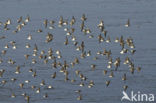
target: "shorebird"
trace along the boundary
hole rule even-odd
[[[110,79],[109,81],[106,81],[105,83],[107,87],[108,87],[110,83]]]
[[[28,40],[32,40],[32,35],[30,33],[27,38]]]
[[[49,33],[48,33],[46,37],[46,41],[45,42],[47,43],[52,41],[53,39],[53,35]]]
[[[76,21],[74,16],[72,16],[72,18],[70,22],[70,24],[71,26],[75,24]]]
[[[54,79],[56,76],[56,72],[55,72],[50,76]]]
[[[30,96],[25,96],[25,98],[27,101],[27,103],[29,103],[30,99]]]
[[[122,78],[123,81],[127,80],[126,79],[126,74],[124,74]]]
[[[11,96],[11,98],[15,98],[16,97],[14,93],[12,93]]]
[[[66,39],[64,43],[66,45],[68,45],[68,39],[66,35]]]
[[[82,100],[82,95],[79,95],[77,98],[77,100]]]
[[[3,75],[5,71],[6,70],[2,69],[0,71],[0,78],[4,76]]]
[[[46,92],[43,96],[43,98],[47,98],[48,96],[48,94]]]
[[[29,22],[30,20],[30,16],[28,14],[25,20],[25,22]]]
[[[47,28],[47,26],[48,20],[46,18],[43,23],[44,23],[45,28]]]
[[[23,97],[30,103],[30,95],[32,99],[34,97],[37,99],[40,95],[43,98],[48,98],[49,90],[53,90],[53,84],[47,80],[53,78],[53,82],[57,81],[55,85],[57,86],[57,82],[62,81],[73,85],[84,90],[88,88],[93,89],[92,87],[98,86],[94,82],[96,81],[90,80],[96,75],[99,80],[100,74],[97,74],[102,72],[106,80],[105,83],[106,87],[108,87],[112,81],[107,79],[115,79],[119,77],[119,80],[124,81],[128,80],[127,73],[130,72],[126,70],[122,70],[123,67],[119,65],[123,65],[129,69],[132,74],[134,74],[135,70],[139,72],[141,71],[141,67],[136,67],[131,56],[136,52],[135,45],[132,37],[125,38],[125,34],[114,38],[114,42],[119,45],[119,49],[114,50],[113,41],[113,36],[107,34],[110,32],[105,29],[104,21],[102,19],[97,26],[96,24],[94,29],[92,25],[88,25],[87,19],[84,13],[78,21],[73,15],[70,20],[62,18],[64,17],[60,15],[59,21],[44,19],[41,24],[41,26],[36,29],[32,27],[30,32],[28,28],[24,29],[25,27],[29,26],[30,16],[28,15],[24,20],[22,16],[17,20],[15,29],[13,29],[13,33],[17,33],[13,36],[7,34],[4,36],[3,32],[9,32],[14,25],[14,20],[8,19],[4,22],[0,22],[0,26],[2,32],[2,36],[0,36],[0,40],[2,48],[0,56],[0,62],[1,66],[0,71],[1,86],[8,87],[11,80],[12,85],[18,85],[20,93],[21,91]],[[78,95],[77,100],[82,100],[82,92],[79,88],[76,92]],[[15,96],[16,90],[13,89],[13,86],[10,87],[12,93],[11,97],[14,98],[18,96],[18,92]],[[33,94],[35,96],[31,96],[29,92],[29,88],[36,93],[40,93],[37,97]],[[125,27],[130,27],[130,19],[126,22]],[[128,87],[125,83],[122,90],[126,91]],[[12,70],[15,76],[9,77],[8,73],[12,73]],[[23,53],[24,57],[20,59],[20,53]],[[79,25],[78,30],[76,22],[80,21]],[[16,68],[15,70],[9,69],[9,67]],[[93,71],[87,70],[89,66]],[[117,50],[119,54],[125,54],[123,55],[117,55]],[[54,32],[63,29],[58,33]],[[95,29],[99,29],[99,31],[93,30]],[[65,35],[59,34],[63,32]],[[63,78],[59,77],[63,74]],[[8,41],[9,40],[17,40],[15,41]],[[24,81],[21,77],[25,78]],[[19,35],[20,32],[23,35]],[[24,39],[23,36],[27,36]],[[74,52],[71,50],[77,50]],[[53,73],[50,76],[49,73]],[[89,72],[92,75],[88,75]],[[41,36],[36,36],[36,34],[39,35]],[[63,51],[64,49],[68,51]],[[56,25],[58,25],[58,29]],[[2,68],[5,66],[6,68]],[[34,83],[33,78],[35,81]],[[24,50],[23,46],[24,44]],[[103,50],[100,49],[103,48]],[[32,77],[29,76],[32,75]]]
[[[17,21],[19,24],[21,22],[23,17],[21,16]]]
[[[87,19],[84,13],[81,18],[82,21],[86,21]]]
[[[107,74],[107,70],[105,70],[103,72],[105,76]]]
[[[125,23],[125,27],[129,27],[130,25],[130,20],[128,18],[126,25]]]

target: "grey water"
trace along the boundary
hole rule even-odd
[[[21,94],[25,92],[30,96],[30,103],[122,103],[128,103],[128,101],[121,101],[123,88],[123,85],[128,85],[127,93],[130,94],[131,91],[145,93],[151,93],[156,95],[156,24],[156,0],[0,0],[0,21],[4,22],[8,19],[12,19],[12,24],[9,28],[12,30],[5,31],[0,26],[0,36],[6,36],[6,39],[0,39],[0,51],[4,50],[4,46],[10,41],[16,41],[17,46],[17,50],[8,49],[6,54],[4,57],[0,52],[0,57],[4,61],[0,65],[0,69],[5,69],[4,75],[0,79],[1,83],[3,79],[8,82],[4,85],[0,84],[0,103],[25,103],[27,102]],[[68,60],[66,61],[69,63],[74,60],[75,56],[80,58],[80,54],[74,47],[71,40],[69,41],[69,45],[65,46],[63,43],[65,40],[66,33],[63,29],[64,27],[60,28],[55,25],[56,29],[50,30],[44,29],[43,22],[45,19],[59,21],[60,16],[69,21],[73,15],[76,19],[76,23],[74,26],[75,30],[75,34],[77,41],[85,41],[86,51],[92,50],[92,56],[80,60],[80,64],[75,66],[74,68],[69,68],[69,78],[76,79],[76,83],[72,83],[68,81],[64,83],[64,75],[60,74],[59,69],[52,69],[50,61],[46,65],[36,57],[37,61],[36,65],[31,63],[32,56],[29,60],[24,60],[24,54],[31,54],[35,43],[38,45],[39,52],[42,50],[47,50],[52,47],[54,51],[60,50],[63,58],[58,61]],[[135,71],[132,75],[128,68],[122,63],[118,71],[114,72],[114,77],[112,78],[103,75],[103,70],[107,69],[107,61],[105,57],[99,56],[95,53],[98,51],[102,51],[104,49],[102,48],[111,49],[112,53],[113,59],[120,57],[122,62],[126,56],[129,56],[133,61],[136,67],[140,66],[142,68],[140,72]],[[123,35],[124,39],[132,37],[134,41],[136,53],[134,55],[128,54],[121,55],[120,52],[121,48],[119,44],[114,43],[115,38],[120,36]],[[100,33],[97,26],[101,19],[104,21],[105,28],[108,32],[111,39],[111,43],[98,43],[97,37]],[[17,26],[16,20],[21,16],[26,17],[28,14],[30,17],[30,21],[21,31],[16,34],[11,33]],[[89,39],[88,36],[80,32],[79,28],[81,23],[80,19],[83,13],[86,15],[87,19],[85,25],[92,30],[91,34],[95,37]],[[31,85],[39,85],[42,80],[45,80],[46,85],[51,85],[55,88],[49,90],[44,87],[41,87],[41,93],[37,94],[31,89]],[[79,84],[82,81],[74,75],[75,70],[80,70],[88,79],[84,87],[80,87]],[[47,32],[54,34],[54,40],[48,44],[44,43]],[[37,77],[33,78],[31,73],[28,72],[31,67],[37,71]],[[78,95],[75,91],[79,89],[82,90],[82,100],[78,101],[77,99]],[[7,64],[9,57],[14,59],[17,63],[14,65]],[[30,80],[30,83],[24,85],[23,89],[19,88],[19,83],[24,83],[25,80]],[[95,84],[92,88],[88,88],[87,84],[89,80],[93,80]],[[16,74],[14,73],[18,64],[21,68],[21,74]],[[127,75],[127,79],[124,83],[121,79],[125,72]],[[130,19],[130,27],[127,28],[124,26],[128,19]],[[91,64],[97,64],[96,68],[93,72],[90,67]],[[27,38],[28,33],[32,34],[32,40],[28,42]],[[106,79],[111,81],[109,87],[106,87],[105,83]],[[25,48],[26,42],[31,44],[30,50]],[[55,72],[57,72],[57,76],[54,80],[50,76]],[[37,33],[36,29],[43,29],[43,33]],[[10,79],[14,77],[18,80],[13,83]],[[15,92],[16,98],[11,98],[10,95]],[[44,93],[48,93],[48,98],[43,98]],[[99,59],[95,61],[93,59],[96,55]]]

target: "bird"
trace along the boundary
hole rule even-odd
[[[20,73],[20,66],[17,66],[16,69],[15,73],[18,74]]]
[[[46,42],[47,43],[52,41],[53,39],[53,35],[50,33],[48,33],[46,37],[45,43]]]
[[[40,89],[39,87],[36,91],[36,93],[40,93]]]
[[[84,83],[82,82],[78,85],[81,87],[85,86],[84,85]]]
[[[30,99],[30,98],[31,97],[27,96],[24,98],[28,101],[26,102],[29,103]]]
[[[48,94],[46,92],[43,96],[43,98],[47,98],[48,96]]]
[[[12,93],[11,96],[11,98],[15,98],[16,97],[14,93]]]
[[[109,86],[110,82],[110,80],[109,80],[105,82],[107,87]]]
[[[48,20],[46,18],[43,23],[44,23],[45,28],[47,28],[47,26]]]
[[[29,33],[27,39],[30,40],[32,40],[32,35],[30,34]]]
[[[104,75],[108,74],[107,73],[107,70],[103,70]]]
[[[123,81],[127,80],[126,79],[126,74],[124,74],[122,78]]]
[[[82,95],[79,95],[77,98],[77,100],[82,100]]]
[[[125,85],[123,87],[124,91],[126,91],[128,87],[129,86]]]
[[[3,75],[5,71],[6,70],[2,69],[0,71],[0,78],[4,76]]]
[[[22,21],[23,17],[22,16],[16,21],[19,23]]]
[[[137,67],[137,71],[140,72],[141,71],[141,67]]]
[[[18,79],[15,78],[11,78],[11,81],[14,82]]]
[[[34,71],[32,76],[35,77],[37,76],[36,71]]]
[[[8,19],[6,22],[7,25],[10,25],[11,23],[11,19]]]
[[[76,20],[74,16],[72,16],[72,18],[70,22],[70,25],[73,26],[75,24]]]
[[[45,85],[45,81],[43,79],[42,82],[41,81],[40,86],[44,86]]]
[[[114,77],[114,72],[113,74],[112,70],[109,76],[110,78]]]
[[[30,16],[28,14],[25,20],[25,22],[29,22],[30,20]]]
[[[86,21],[87,19],[84,13],[81,18],[82,21]]]
[[[68,85],[72,92],[73,90],[76,94],[75,100],[83,100],[82,95],[88,95],[83,92],[83,90],[87,90],[91,91],[97,88],[101,81],[96,84],[95,79],[103,80],[99,78],[101,74],[103,79],[105,77],[104,85],[106,85],[106,88],[112,90],[109,87],[111,82],[113,86],[113,80],[119,80],[118,82],[122,81],[125,83],[122,85],[123,93],[123,97],[120,99],[122,100],[126,99],[131,101],[126,92],[128,88],[127,81],[127,74],[130,78],[134,75],[128,75],[128,73],[134,74],[136,70],[137,71],[136,75],[142,71],[142,67],[137,64],[133,61],[136,51],[135,38],[130,37],[133,35],[128,36],[127,34],[116,34],[119,36],[110,35],[109,29],[105,23],[102,19],[94,26],[94,20],[90,25],[89,19],[84,12],[78,20],[74,15],[69,19],[62,16],[57,17],[54,19],[49,20],[49,16],[40,21],[41,25],[38,22],[37,25],[32,23],[36,23],[34,19],[30,19],[29,13],[26,17],[22,16],[18,17],[15,22],[13,18],[8,18],[2,22],[0,20],[0,26],[2,34],[0,37],[1,46],[0,61],[1,68],[0,69],[0,77],[1,81],[0,83],[2,87],[7,89],[8,87],[11,91],[10,98],[14,98],[18,97],[18,93],[14,88],[17,84],[18,91],[23,98],[29,103],[31,99],[42,97],[42,99],[47,99],[51,97],[48,92],[58,90],[57,83],[61,82],[64,84],[59,85],[62,90],[66,90],[63,85]],[[127,27],[131,27],[129,17],[124,26]],[[123,65],[127,69],[122,70]],[[74,88],[78,88],[75,91]],[[94,95],[95,99],[97,97]],[[116,47],[114,47],[114,43]],[[15,35],[8,35],[13,34]],[[14,69],[7,69],[12,68]]]
[[[25,83],[21,83],[19,84],[20,88],[23,88],[24,84]]]
[[[68,39],[66,35],[66,39],[64,43],[66,45],[68,45]]]
[[[91,64],[91,69],[94,70],[95,70],[96,65],[95,64]]]
[[[130,20],[128,18],[126,25],[125,23],[125,27],[129,27],[130,25]]]
[[[54,72],[51,76],[53,79],[56,78],[56,72]]]

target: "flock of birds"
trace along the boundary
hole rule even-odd
[[[122,76],[121,80],[126,82],[127,78],[126,74],[130,72],[132,74],[136,71],[140,72],[141,67],[136,67],[130,57],[127,56],[123,61],[120,57],[116,58],[112,58],[112,51],[105,48],[101,51],[97,51],[94,55],[91,50],[87,51],[86,41],[78,41],[76,35],[74,26],[77,21],[73,15],[70,21],[65,19],[60,15],[59,21],[50,20],[46,19],[42,22],[43,28],[39,28],[35,31],[37,34],[42,33],[46,29],[55,30],[55,27],[62,28],[65,33],[65,40],[60,42],[65,46],[72,45],[74,50],[78,52],[79,56],[75,57],[73,61],[65,60],[62,54],[63,50],[56,50],[54,51],[55,48],[48,47],[47,46],[48,50],[42,50],[38,43],[32,44],[28,42],[26,43],[24,48],[32,50],[32,53],[26,54],[23,55],[22,64],[19,66],[14,58],[4,56],[8,53],[10,47],[15,51],[23,48],[18,48],[18,45],[16,45],[16,41],[13,40],[2,46],[4,47],[0,54],[0,65],[3,65],[3,63],[7,63],[9,65],[13,68],[15,67],[15,70],[13,69],[6,70],[5,68],[0,68],[0,88],[6,86],[8,82],[13,82],[18,88],[22,89],[29,84],[29,88],[33,91],[38,94],[42,92],[42,87],[46,87],[48,89],[56,89],[52,85],[48,85],[45,80],[50,78],[54,81],[56,77],[57,79],[57,74],[60,73],[64,76],[64,82],[68,83],[72,83],[77,82],[77,86],[79,86],[82,88],[87,85],[88,88],[92,88],[96,85],[94,81],[89,79],[80,69],[74,69],[75,65],[82,65],[82,61],[81,60],[86,58],[90,56],[94,56],[93,57],[94,64],[88,65],[90,64],[84,64],[89,66],[94,73],[97,67],[98,57],[105,57],[107,62],[107,68],[102,69],[103,76],[107,76],[111,78],[115,77],[114,74],[116,72],[120,69],[120,65],[122,64],[126,65],[129,70],[125,72]],[[128,53],[132,56],[136,51],[132,36],[124,40],[123,36],[118,37],[114,40],[111,39],[107,32],[105,28],[104,22],[102,19],[97,26],[98,31],[99,29],[100,34],[95,37],[97,35],[92,35],[92,31],[87,25],[86,20],[87,22],[87,18],[84,13],[80,19],[81,22],[80,27],[76,28],[83,34],[89,38],[96,38],[98,44],[105,43],[110,43],[114,42],[119,44],[121,48],[120,54],[123,55]],[[46,65],[50,65],[47,63],[50,63],[52,69],[48,72],[54,71],[49,78],[43,78],[38,85],[31,85],[31,79],[40,78],[38,73],[35,68],[31,68],[26,72],[32,73],[32,77],[28,77],[30,78],[18,84],[16,82],[21,78],[8,78],[11,80],[6,80],[7,75],[5,75],[6,72],[10,72],[14,73],[18,75],[22,73],[21,71],[22,65],[26,65],[26,62],[31,62],[35,66],[38,62],[42,62]],[[21,32],[23,28],[31,22],[29,15],[25,19],[21,16],[17,21],[17,25],[15,30],[11,31],[13,35]],[[13,24],[11,19],[9,19],[4,22],[0,22],[0,27],[1,31],[8,31],[12,30],[8,27]],[[55,38],[55,35],[49,32],[45,36],[45,41],[43,41],[47,44],[52,43]],[[31,98],[31,94],[25,92],[21,94],[25,99],[29,103]],[[77,96],[77,100],[82,100],[82,89],[75,90]],[[27,38],[23,38],[23,40],[31,41],[35,39],[32,34],[27,34]],[[110,86],[112,80],[104,80],[106,87]],[[7,39],[7,36],[0,34],[0,41]],[[10,96],[12,98],[16,98],[17,96],[14,90]],[[127,24],[126,22],[125,27],[130,27],[130,22],[128,18]],[[128,88],[128,85],[123,85],[123,89],[125,92]],[[48,93],[44,93],[42,98],[48,98]],[[69,76],[70,73],[77,76],[74,79]],[[60,71],[56,73],[56,69]],[[8,57],[8,60],[4,59]],[[71,72],[72,69],[75,72]]]

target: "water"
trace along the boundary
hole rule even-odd
[[[56,103],[74,103],[78,102],[91,103],[121,103],[122,92],[123,90],[123,85],[128,85],[127,94],[132,90],[136,92],[139,91],[143,93],[156,93],[156,87],[155,89],[156,82],[155,75],[156,71],[155,66],[156,68],[156,46],[155,48],[156,40],[155,30],[156,24],[156,16],[155,12],[156,8],[156,1],[152,0],[112,0],[48,0],[44,1],[40,0],[0,0],[0,21],[5,22],[9,17],[12,21],[12,25],[9,26],[10,30],[4,31],[1,27],[0,36],[5,35],[6,38],[0,40],[0,50],[4,50],[4,46],[10,41],[16,41],[17,49],[12,51],[11,46],[7,51],[7,53],[4,57],[1,53],[0,56],[4,63],[0,64],[0,69],[5,69],[6,71],[0,81],[5,80],[8,82],[4,85],[0,84],[0,103],[17,103],[26,102],[21,94],[25,92],[30,96],[30,103],[47,103],[51,102]],[[91,50],[92,54],[91,56],[80,60],[80,64],[75,66],[74,68],[69,68],[69,78],[77,80],[74,84],[69,81],[64,82],[64,75],[59,72],[60,68],[52,69],[51,64],[54,60],[51,60],[45,65],[42,60],[37,59],[38,57],[31,57],[27,60],[24,59],[24,54],[32,54],[35,42],[38,46],[39,52],[42,50],[47,50],[51,47],[55,51],[60,50],[63,58],[58,61],[62,62],[66,59],[68,64],[75,59],[73,58],[80,56],[80,52],[76,51],[69,36],[69,45],[64,46],[63,42],[65,41],[65,31],[62,31],[64,27],[60,28],[55,24],[55,30],[44,29],[43,22],[46,17],[49,20],[54,20],[58,22],[60,16],[64,16],[64,19],[71,20],[72,16],[75,16],[76,20],[76,25],[74,25],[76,38],[81,44],[81,41],[85,41],[85,50],[87,51]],[[128,67],[122,64],[121,65],[118,71],[114,72],[114,77],[110,78],[108,77],[110,70],[106,76],[103,75],[103,70],[107,70],[107,61],[106,57],[96,55],[96,51],[102,51],[104,48],[112,50],[112,56],[114,61],[116,57],[120,57],[122,62],[127,55],[133,60],[135,67],[139,66],[143,69],[139,72],[135,71],[133,75],[130,73]],[[134,41],[136,52],[134,55],[128,54],[124,55],[120,55],[121,46],[113,41],[116,37],[120,37],[122,34],[124,38],[132,37]],[[112,42],[110,43],[104,43],[98,44],[97,37],[100,33],[96,25],[103,19],[104,23]],[[83,13],[85,13],[87,18],[85,25],[91,29],[94,36],[94,38],[89,39],[87,35],[86,36],[78,29],[81,23],[80,19]],[[25,17],[30,14],[30,21],[19,33],[15,34],[11,33],[17,25],[16,20],[21,16]],[[88,78],[83,88],[78,85],[82,81],[75,74],[75,70],[79,70]],[[41,93],[37,94],[31,89],[31,85],[39,86],[39,83],[45,79],[46,86],[41,86]],[[47,44],[44,41],[48,31],[54,35],[54,40]],[[73,91],[81,89],[82,99],[81,101],[77,101],[78,94]],[[37,77],[33,78],[31,73],[27,72],[32,67],[37,73]],[[30,83],[24,85],[24,89],[20,89],[19,83],[24,83],[25,80],[30,80]],[[8,64],[7,61],[9,57],[17,62],[13,65]],[[91,89],[87,87],[90,80],[93,80],[95,84]],[[20,69],[21,73],[17,74],[14,73],[18,64],[22,68]],[[127,75],[127,80],[124,82],[120,79],[125,72]],[[130,27],[125,28],[124,25],[129,17],[130,21]],[[93,72],[90,67],[91,64],[97,64],[96,68]],[[31,47],[29,50],[25,48],[25,43],[30,43]],[[26,39],[29,33],[32,34],[32,40],[30,41]],[[36,64],[31,63],[31,58],[35,58],[38,60]],[[57,76],[53,80],[50,76],[55,72],[57,72]],[[109,87],[106,87],[105,82],[107,80],[111,80]],[[55,89],[46,89],[47,85],[52,85]],[[14,77],[18,80],[13,83],[10,79]],[[40,28],[44,31],[41,33],[35,32]],[[10,98],[12,93],[15,93],[16,98]],[[48,93],[48,98],[43,98],[44,93]],[[100,59],[95,61],[92,59],[96,56]]]

